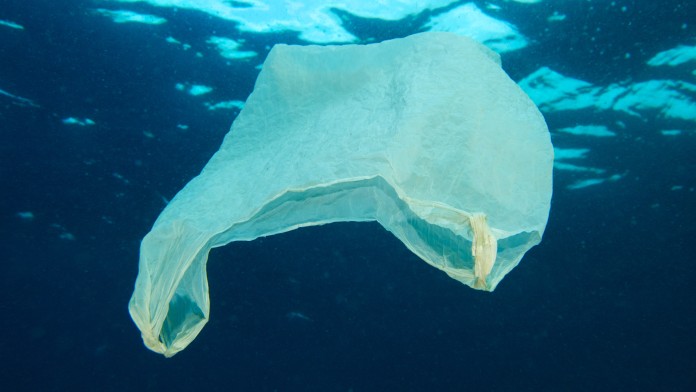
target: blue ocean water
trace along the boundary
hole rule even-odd
[[[229,1],[3,0],[0,4],[0,250],[0,389],[10,391],[94,390],[407,391],[515,390],[532,391],[690,391],[696,389],[696,260],[687,244],[696,236],[696,6],[691,1],[599,0],[542,0],[334,2]],[[146,350],[126,310],[137,272],[139,243],[167,202],[201,169],[218,147],[251,90],[265,56],[274,43],[313,44],[377,42],[428,30],[450,31],[474,37],[501,54],[504,68],[538,104],[548,123],[556,151],[552,210],[544,238],[491,294],[472,290],[422,262],[376,223],[344,223],[304,229],[213,250],[208,263],[212,308],[210,322],[189,348],[169,360]]]

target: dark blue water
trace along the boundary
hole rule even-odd
[[[1,1],[0,19],[20,24],[24,29],[0,26],[0,89],[14,96],[0,96],[0,391],[150,390],[349,391],[609,391],[696,391],[696,257],[691,246],[696,234],[696,123],[655,116],[636,117],[593,111],[545,113],[550,129],[587,122],[626,125],[616,138],[582,140],[582,147],[592,149],[586,164],[620,174],[622,179],[575,190],[566,188],[583,174],[557,170],[550,220],[543,240],[491,294],[471,290],[422,262],[377,224],[344,223],[306,229],[213,250],[208,265],[212,305],[210,322],[188,349],[168,360],[145,349],[126,307],[137,272],[139,243],[169,199],[199,171],[218,148],[238,110],[208,111],[203,101],[244,100],[251,91],[262,59],[274,42],[303,43],[296,34],[239,32],[232,23],[196,11],[97,1]],[[597,85],[674,78],[693,83],[694,62],[663,70],[644,65],[659,51],[696,43],[696,3],[688,1],[546,1],[535,5],[498,1],[495,16],[514,24],[531,42],[527,48],[502,54],[504,69],[518,81],[542,66]],[[363,43],[416,33],[429,12],[394,21],[362,18],[337,10],[343,24]],[[260,52],[254,60],[224,60],[205,42],[212,33],[246,39],[244,48]],[[168,19],[164,25],[118,24],[93,13],[99,7],[155,14]],[[174,90],[179,82],[198,82],[216,88],[203,99]],[[188,52],[164,41],[169,35],[195,46]],[[545,19],[555,10],[568,16],[564,23],[548,24]],[[95,125],[77,126],[63,123],[69,117],[94,120]],[[556,146],[577,142],[568,136],[553,134]],[[682,129],[680,137],[664,137],[659,129]],[[489,2],[475,2],[484,11]]]

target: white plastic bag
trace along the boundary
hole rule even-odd
[[[317,46],[276,45],[269,54],[250,97],[221,146],[199,176],[192,180],[167,206],[142,242],[139,274],[129,308],[148,348],[170,357],[184,348],[196,337],[209,317],[209,299],[205,267],[209,249],[239,240],[250,240],[303,227],[341,221],[377,221],[423,260],[465,284],[489,291],[518,263],[526,251],[540,241],[547,221],[551,197],[553,152],[547,127],[535,105],[501,69],[498,55],[468,38],[448,33],[425,33],[371,45]]]

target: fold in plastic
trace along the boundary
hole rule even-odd
[[[468,38],[448,33],[425,33],[371,45],[307,46],[276,45],[268,55],[254,89],[218,151],[202,171],[167,206],[141,243],[139,272],[129,309],[147,347],[168,357],[184,349],[194,339],[208,320],[210,305],[205,265],[211,247],[286,232],[297,228],[343,221],[377,221],[423,260],[470,287],[491,291],[519,262],[526,251],[540,241],[547,221],[552,191],[553,151],[545,121],[533,103],[502,70],[498,55]],[[394,269],[399,268],[398,260],[390,260]]]

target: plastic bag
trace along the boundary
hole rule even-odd
[[[148,348],[170,357],[187,346],[207,322],[210,307],[205,267],[209,250],[233,241],[250,240],[303,227],[341,221],[377,221],[423,260],[465,284],[489,291],[518,263],[526,251],[540,241],[547,221],[551,197],[553,152],[546,124],[534,104],[501,69],[498,55],[468,38],[448,33],[425,33],[371,45],[319,46],[276,45],[269,54],[250,96],[219,150],[202,171],[166,207],[142,242],[139,273],[129,308]],[[393,268],[399,268],[398,260],[392,260]]]

